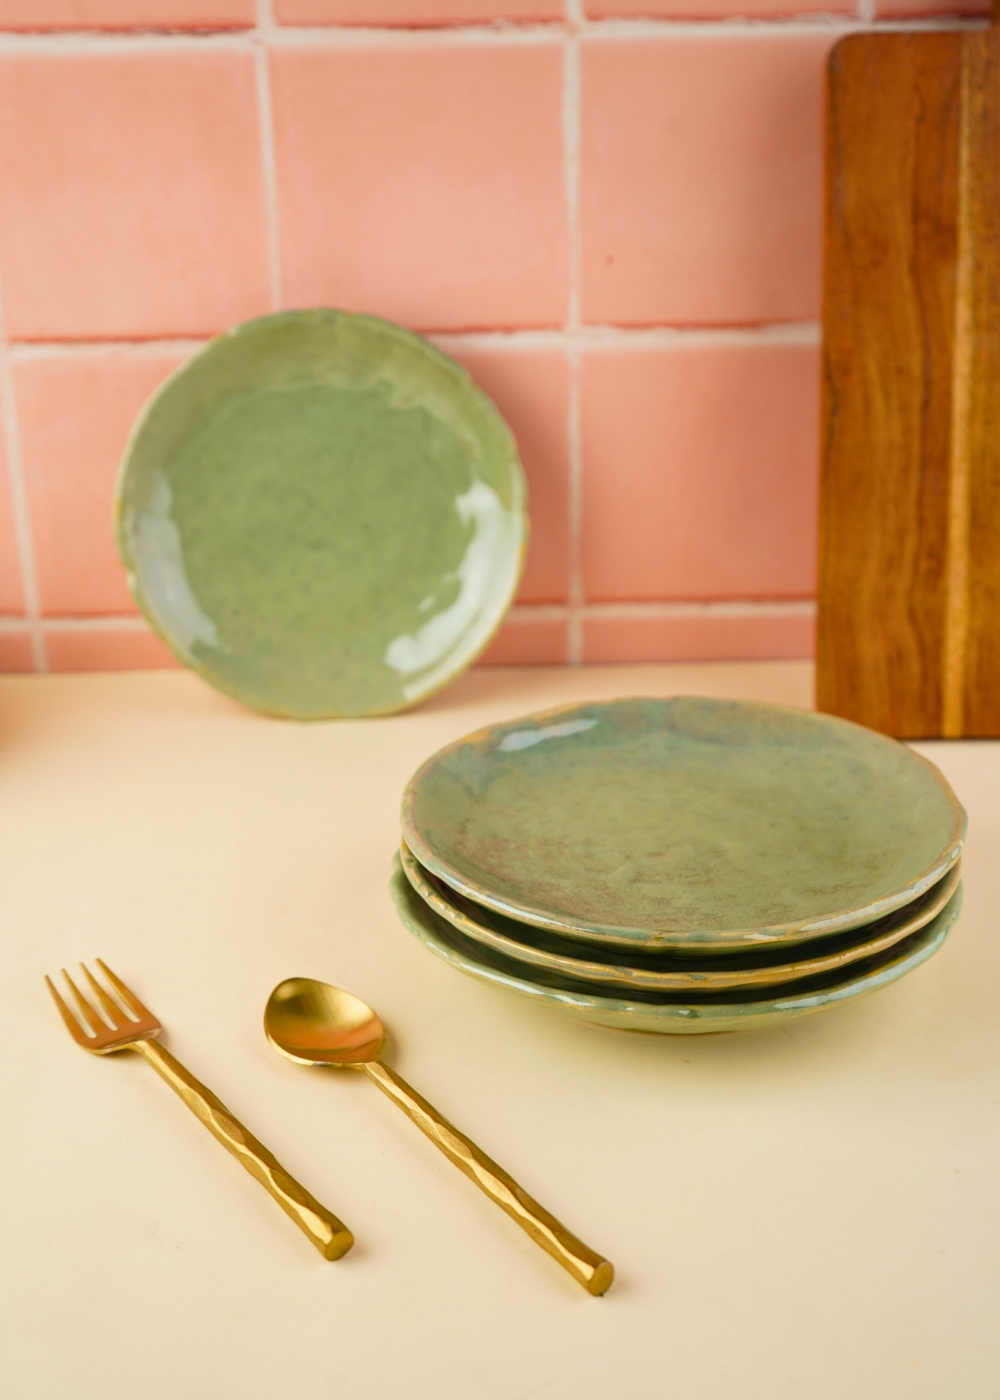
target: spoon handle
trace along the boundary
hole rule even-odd
[[[131,1048],[139,1053],[175,1091],[215,1137],[272,1196],[327,1260],[337,1260],[351,1248],[354,1236],[342,1222],[291,1177],[268,1149],[240,1124],[220,1100],[193,1076],[155,1038],[133,1042]]]
[[[594,1296],[604,1294],[615,1277],[612,1264],[583,1243],[520,1187],[505,1171],[443,1117],[399,1076],[379,1060],[360,1065],[384,1093],[400,1107],[448,1158],[520,1225],[532,1239],[551,1255]]]

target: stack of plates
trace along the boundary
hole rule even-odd
[[[401,848],[391,886],[403,923],[430,949],[464,972],[600,1024],[657,1032],[721,1031],[768,1024],[851,1000],[898,979],[937,952],[956,921],[962,900],[959,863],[966,823],[964,811],[938,768],[898,742],[831,716],[761,704],[684,697],[617,701],[552,711],[477,732],[437,753],[414,775],[403,797]]]

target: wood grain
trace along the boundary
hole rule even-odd
[[[831,55],[828,88],[824,362],[817,701],[820,707],[900,737],[1000,733],[1000,437],[1000,240],[1000,65],[997,33],[993,31],[862,35],[841,40]]]
[[[968,178],[963,187],[962,214],[967,233],[966,255],[970,308],[970,377],[967,440],[969,479],[967,630],[964,660],[964,698],[960,732],[972,736],[1000,735],[1000,35],[994,25],[989,31],[964,35],[964,106],[969,157]]]

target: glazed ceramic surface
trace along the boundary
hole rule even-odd
[[[938,916],[900,944],[841,973],[797,982],[769,995],[762,989],[748,989],[723,995],[676,996],[636,990],[626,998],[615,997],[581,979],[573,979],[542,969],[530,969],[468,939],[421,900],[404,876],[397,855],[390,888],[402,922],[430,950],[461,971],[499,987],[531,997],[547,1007],[583,1020],[611,1027],[659,1033],[708,1033],[765,1027],[833,1007],[882,988],[919,966],[940,948],[957,919],[961,905],[961,884]]]
[[[643,947],[742,948],[761,944],[799,942],[867,924],[920,896],[958,860],[964,838],[965,814],[943,776],[931,763],[894,740],[831,716],[756,703],[684,697],[624,700],[562,709],[491,727],[443,749],[420,768],[403,794],[402,829],[405,842],[422,865],[459,893],[500,913],[572,937]]]
[[[459,366],[417,336],[380,320],[333,311],[283,313],[248,323],[212,342],[165,383],[142,412],[126,452],[116,494],[116,535],[133,594],[146,616],[178,657],[216,687],[257,709],[298,719],[392,712],[414,704],[461,673],[490,640],[516,591],[526,543],[525,486],[513,438],[494,406]]]
[[[538,967],[616,988],[619,995],[636,988],[666,991],[718,991],[748,986],[769,987],[835,971],[876,955],[903,941],[938,915],[955,892],[961,879],[961,861],[923,896],[873,924],[833,937],[788,948],[731,954],[711,954],[698,958],[696,954],[624,952],[568,939],[476,906],[423,869],[404,844],[399,853],[403,874],[424,903],[467,938],[524,965],[524,976],[531,977],[530,968]]]

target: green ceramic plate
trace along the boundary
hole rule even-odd
[[[258,710],[302,719],[392,712],[416,703],[455,678],[485,648],[515,594],[526,545],[525,485],[513,437],[490,401],[459,366],[415,335],[371,317],[322,310],[279,314],[247,323],[211,342],[163,385],[142,412],[126,451],[116,493],[116,535],[133,594],[149,621],[180,659],[219,689]]]
[[[624,995],[637,988],[665,992],[689,991],[694,992],[720,991],[751,986],[768,987],[847,969],[849,965],[875,956],[900,943],[938,915],[958,888],[961,876],[961,862],[952,867],[945,877],[919,898],[882,919],[843,934],[806,943],[726,954],[702,954],[627,951],[565,939],[547,930],[506,918],[465,899],[420,866],[404,843],[399,854],[403,874],[422,901],[473,943],[485,946],[523,965],[522,974],[530,979],[533,966],[603,985],[607,994]]]
[[[540,969],[529,969],[469,940],[422,902],[402,873],[397,855],[390,888],[402,922],[425,946],[453,966],[478,979],[530,997],[552,1009],[589,1022],[617,1028],[660,1033],[705,1033],[761,1028],[833,1007],[877,990],[899,979],[933,955],[942,945],[958,917],[962,898],[961,885],[938,917],[884,954],[852,966],[849,973],[790,984],[768,995],[765,989],[756,988],[721,996],[670,996],[636,990],[626,1000],[607,995],[606,990]]]
[[[966,815],[937,767],[900,743],[832,716],[756,703],[683,697],[624,700],[565,708],[490,727],[439,751],[418,770],[403,795],[403,839],[421,864],[458,893],[502,914],[574,938],[645,948],[733,949],[803,941],[868,924],[919,897],[959,859]]]

